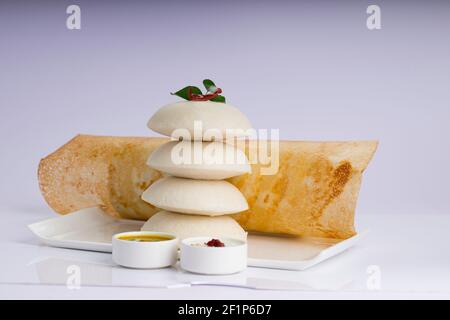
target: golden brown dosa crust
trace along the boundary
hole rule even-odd
[[[355,234],[354,225],[354,214],[361,181],[361,175],[371,159],[377,147],[377,141],[343,142],[320,142],[280,141],[280,167],[276,175],[264,176],[259,174],[258,165],[252,165],[252,174],[228,179],[241,190],[247,199],[250,209],[234,216],[244,229],[254,231],[318,237],[347,238]],[[58,213],[65,214],[87,207],[100,206],[109,214],[118,217],[136,219],[147,219],[159,210],[141,200],[140,196],[147,187],[161,177],[161,173],[148,167],[146,161],[151,152],[168,140],[164,138],[120,137],[111,137],[79,135],[40,162],[38,174],[41,191],[48,204]]]

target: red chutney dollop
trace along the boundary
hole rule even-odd
[[[206,243],[205,244],[209,247],[225,247],[225,244],[218,239],[212,239]]]

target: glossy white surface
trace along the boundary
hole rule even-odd
[[[29,229],[45,244],[57,247],[105,252],[112,252],[111,240],[114,235],[120,232],[140,230],[144,221],[123,220],[111,217],[97,207],[93,207],[80,210],[67,215],[58,216],[28,225]],[[246,239],[248,246],[248,266],[292,270],[305,270],[332,257],[341,253],[352,247],[361,239],[361,233],[343,241],[320,238],[297,238],[264,234],[255,234],[249,233]],[[241,228],[231,217],[215,217],[219,228],[214,231],[210,224],[205,228],[198,228],[204,217],[169,213],[173,216],[178,215],[177,220],[172,222],[177,226],[184,225],[183,231],[171,230],[168,220],[159,222],[159,227],[153,223],[153,228],[147,226],[162,214],[170,214],[166,212],[159,212],[148,221],[142,229],[147,230],[163,231],[179,236],[182,240],[181,232],[190,232],[219,238],[224,237],[225,224],[223,219],[228,219]],[[180,219],[196,219],[193,224],[185,224],[186,220],[180,221]],[[194,270],[200,268],[194,266]]]
[[[257,268],[248,268],[240,274],[227,276],[207,276],[195,275],[169,268],[160,270],[133,270],[117,267],[113,263],[110,254],[49,247],[40,243],[27,228],[27,224],[55,216],[49,208],[18,210],[0,209],[2,228],[0,235],[0,249],[5,258],[0,266],[0,298],[105,298],[186,299],[224,298],[237,299],[254,298],[274,299],[285,298],[450,298],[450,236],[448,230],[450,223],[450,215],[359,215],[358,229],[370,228],[371,232],[358,245],[347,252],[322,263],[306,271],[292,271]],[[74,281],[74,270],[80,272],[82,285],[78,288]]]

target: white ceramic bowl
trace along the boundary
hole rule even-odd
[[[112,239],[112,255],[113,261],[119,265],[130,268],[145,269],[150,269],[167,267],[173,265],[177,262],[178,254],[178,248],[179,240],[173,235],[167,233],[144,231],[136,231],[134,232],[127,232],[115,234]],[[119,239],[120,237],[129,236],[138,236],[140,235],[157,235],[170,237],[172,239],[153,242],[139,242]]]
[[[181,268],[187,271],[200,274],[218,275],[233,274],[244,270],[247,266],[247,245],[245,241],[222,237],[194,237],[192,238],[187,238],[181,241],[180,250],[180,262]],[[212,239],[218,239],[225,244],[225,247],[216,247],[200,246]]]

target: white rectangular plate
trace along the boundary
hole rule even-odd
[[[35,223],[28,226],[33,233],[46,244],[52,246],[66,248],[106,252],[112,252],[111,238],[113,234],[128,231],[140,230],[143,221],[117,219],[107,215],[100,208],[88,208],[69,214]],[[341,240],[318,238],[298,238],[260,234],[248,234],[248,266],[294,270],[304,270],[336,255],[355,245],[362,237],[358,234],[346,240]]]

